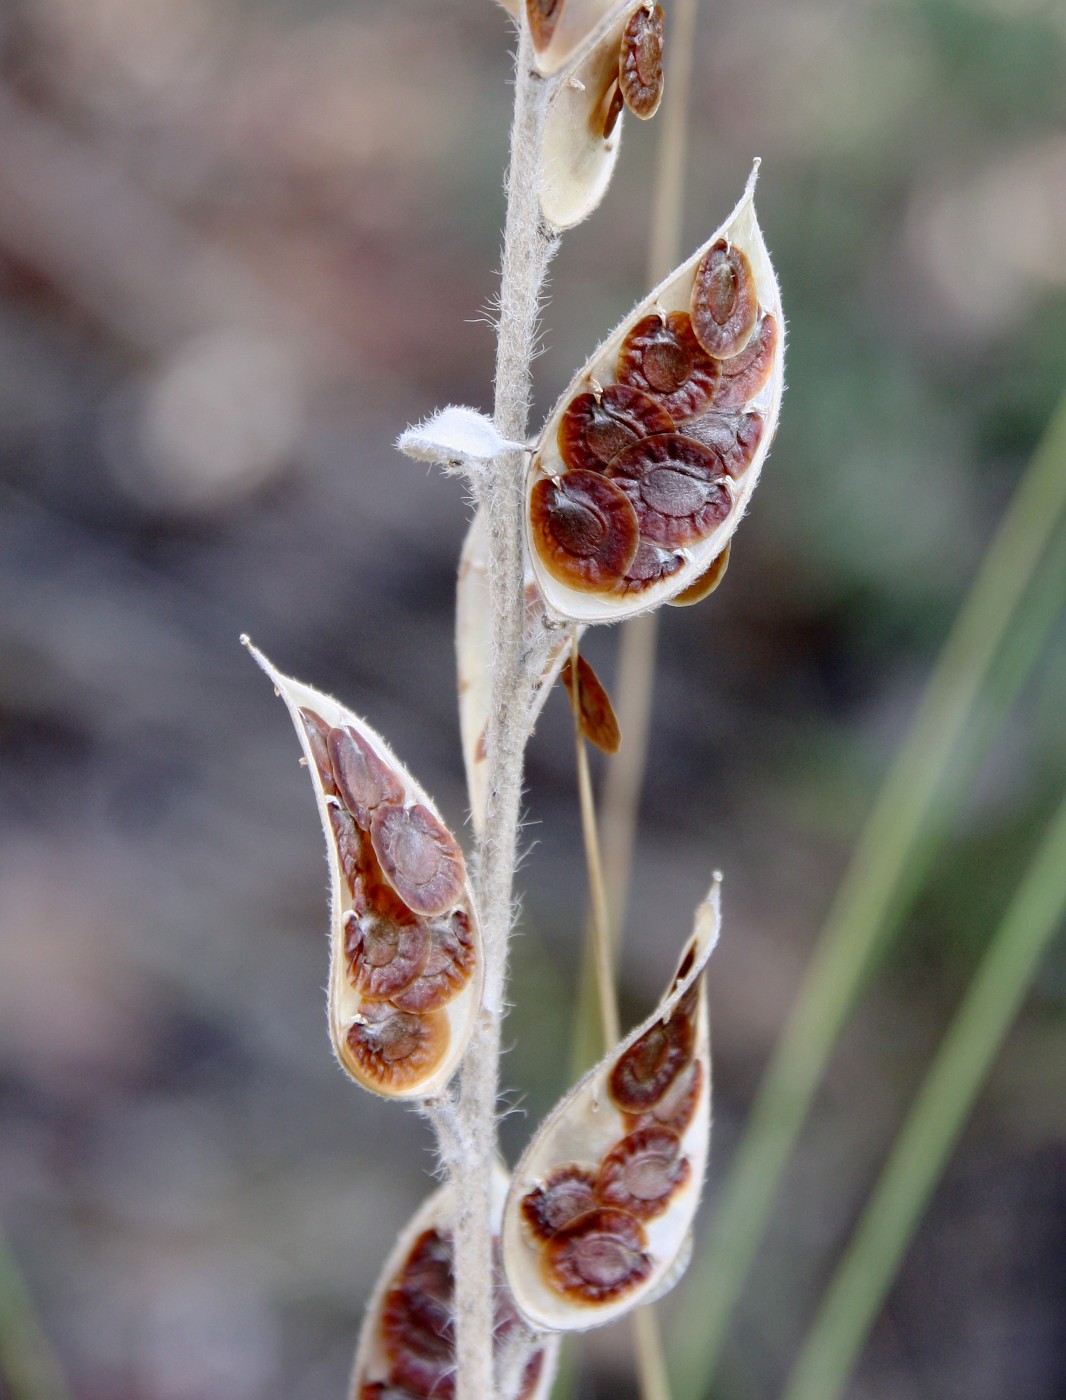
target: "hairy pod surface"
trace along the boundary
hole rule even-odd
[[[355,1358],[349,1393],[350,1400],[451,1400],[455,1392],[455,1356],[452,1186],[444,1186],[426,1200],[403,1231],[384,1266],[365,1313]],[[547,1400],[554,1378],[558,1349],[557,1338],[540,1338],[522,1370],[514,1400]],[[498,1357],[505,1352],[520,1320],[500,1270],[496,1270],[494,1343]],[[496,1245],[509,1177],[499,1166],[494,1173],[490,1208]]]
[[[243,639],[289,709],[312,780],[327,845],[331,884],[330,967],[328,1013],[331,1040],[340,1065],[363,1087],[389,1098],[424,1099],[440,1093],[464,1053],[480,1005],[484,970],[480,929],[463,854],[428,795],[370,726],[332,698],[279,673],[257,649]]]
[[[552,411],[531,457],[527,480],[527,542],[533,569],[550,614],[587,623],[622,620],[686,593],[694,601],[697,581],[715,571],[749,502],[776,430],[784,381],[784,326],[779,289],[754,210],[755,166],[740,204],[711,238],[634,309],[594,353]],[[625,497],[632,515],[619,504],[616,492]],[[597,488],[588,478],[599,474],[604,484]]]
[[[716,877],[669,985],[655,1012],[573,1088],[542,1124],[516,1168],[504,1212],[502,1236],[505,1274],[519,1310],[533,1327],[552,1331],[580,1331],[599,1326],[667,1291],[684,1271],[707,1158],[710,1126],[710,1060],[708,1014],[703,975],[720,930],[719,887]]]

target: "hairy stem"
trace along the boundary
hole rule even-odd
[[[456,1190],[455,1256],[458,1400],[486,1400],[497,1392],[493,1372],[493,1286],[491,1230],[487,1207],[496,1150],[496,1106],[507,945],[512,919],[512,885],[516,854],[524,751],[529,731],[530,666],[524,642],[523,515],[524,453],[509,451],[496,460],[479,502],[486,510],[491,543],[490,591],[493,617],[492,710],[487,734],[488,798],[478,854],[476,888],[484,942],[486,979],[484,1003],[462,1070],[453,1132],[441,1144]],[[533,69],[530,39],[524,25],[519,38],[498,323],[495,423],[503,435],[514,442],[525,439],[530,398],[530,365],[534,354],[542,284],[554,243],[541,224],[539,207],[540,159],[546,93]]]

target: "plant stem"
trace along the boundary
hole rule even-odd
[[[476,890],[484,944],[485,1000],[463,1065],[452,1131],[443,1134],[441,1144],[456,1190],[455,1291],[458,1400],[486,1400],[496,1392],[493,1370],[493,1271],[491,1230],[487,1207],[496,1152],[496,1107],[507,944],[512,922],[512,887],[517,848],[524,749],[529,733],[529,668],[524,640],[523,515],[524,453],[511,451],[496,459],[482,494],[491,542],[490,590],[493,616],[493,669],[492,710],[487,734],[488,798],[476,869]],[[542,227],[539,208],[540,163],[545,102],[544,85],[534,73],[528,29],[522,24],[519,35],[499,310],[494,416],[498,430],[511,441],[525,440],[530,399],[530,366],[534,353],[542,283],[555,244]]]
[[[917,862],[943,780],[976,713],[993,663],[1016,621],[1021,602],[1066,509],[1066,402],[1063,398],[1017,491],[943,648],[918,711],[866,823],[806,973],[792,1013],[776,1047],[718,1205],[704,1259],[691,1274],[675,1338],[684,1395],[704,1395],[716,1365],[732,1313],[757,1250],[783,1174],[830,1055],[871,964],[913,888],[910,868]]]
[[[1029,868],[949,1030],[901,1132],[864,1213],[831,1282],[784,1395],[784,1400],[834,1400],[841,1394],[925,1208],[944,1169],[991,1064],[1015,1016],[1042,956],[1066,913],[1066,805],[1064,801]]]

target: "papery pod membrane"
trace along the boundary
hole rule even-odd
[[[578,54],[586,52],[590,38],[602,25],[605,20],[613,20],[620,11],[633,9],[632,0],[523,0],[533,45],[536,65],[541,74],[547,76],[557,73]]]
[[[619,48],[629,13],[641,5],[630,3],[613,9],[607,24],[596,31],[595,38],[585,46],[559,80],[548,106],[543,143],[541,211],[546,221],[557,229],[567,229],[582,221],[598,206],[608,188],[620,147],[622,124],[620,109],[612,106],[612,94],[617,91]]]
[[[348,1400],[450,1400],[454,1395],[455,1339],[452,1309],[453,1193],[450,1185],[439,1189],[425,1201],[402,1232],[386,1262],[365,1311],[350,1384]],[[558,1338],[543,1337],[526,1365],[514,1400],[548,1400],[558,1358]],[[498,1352],[519,1320],[503,1277],[498,1274],[495,1296],[495,1339]],[[498,1243],[501,1216],[509,1179],[502,1167],[495,1167],[490,1204],[494,1241]]]
[[[757,164],[740,203],[718,231],[629,314],[592,356],[553,409],[531,457],[527,480],[526,539],[534,572],[551,614],[588,623],[618,621],[673,599],[690,587],[725,550],[749,502],[776,429],[784,380],[784,327],[779,290],[753,206]]]
[[[440,1093],[462,1058],[480,1006],[484,972],[480,927],[463,856],[429,796],[371,727],[334,699],[282,674],[244,637],[245,644],[274,684],[293,720],[311,777],[327,845],[331,891],[330,961],[328,1019],[333,1048],[342,1067],[359,1085],[388,1098],[422,1100]]]
[[[475,832],[479,835],[483,829],[488,792],[487,738],[491,707],[492,649],[492,618],[489,579],[490,542],[485,514],[479,509],[471,522],[461,553],[457,586],[456,639],[460,728],[470,807]],[[559,673],[570,646],[570,633],[560,631],[548,649],[543,669],[531,697],[530,724],[535,722]],[[538,588],[530,572],[526,581],[527,634],[543,630],[543,606]]]
[[[555,1331],[580,1331],[601,1325],[662,1294],[679,1278],[686,1262],[707,1159],[710,1125],[710,1065],[708,1011],[702,974],[719,935],[719,885],[716,877],[668,988],[655,1012],[574,1087],[542,1124],[516,1168],[504,1212],[502,1240],[505,1275],[519,1309],[533,1327]]]

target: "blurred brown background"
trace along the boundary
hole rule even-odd
[[[340,696],[384,732],[458,827],[464,816],[451,646],[453,577],[467,513],[458,485],[402,460],[390,445],[405,425],[447,401],[491,407],[492,330],[510,94],[508,20],[486,0],[6,0],[0,12],[0,1209],[6,1241],[79,1400],[334,1400],[341,1395],[362,1302],[394,1233],[427,1189],[430,1138],[416,1118],[353,1090],[331,1063],[323,1019],[325,870],[311,794],[284,711],[236,641],[245,629],[282,668]],[[686,248],[720,223],[761,154],[760,210],[790,316],[789,388],[778,440],[722,589],[707,606],[664,616],[648,789],[623,974],[627,1016],[645,1014],[715,865],[725,870],[726,932],[714,966],[717,1119],[710,1202],[848,851],[942,638],[1066,377],[1066,6],[1052,0],[703,0],[695,72]],[[1066,776],[1066,635],[1060,623],[837,1057],[737,1323],[721,1400],[776,1392],[840,1243]],[[1066,1394],[1066,959],[1060,941],[1014,1031],[876,1331],[851,1394],[873,1400],[1052,1400]],[[567,713],[553,697],[532,747],[507,1081],[523,1111],[505,1125],[512,1153],[568,1080],[566,1000],[577,966],[583,895]],[[655,132],[630,121],[606,205],[562,244],[536,373],[538,418],[643,286]],[[628,1395],[627,1343],[616,1335],[588,1347],[583,1395]],[[609,681],[617,636],[602,634],[587,649]]]

